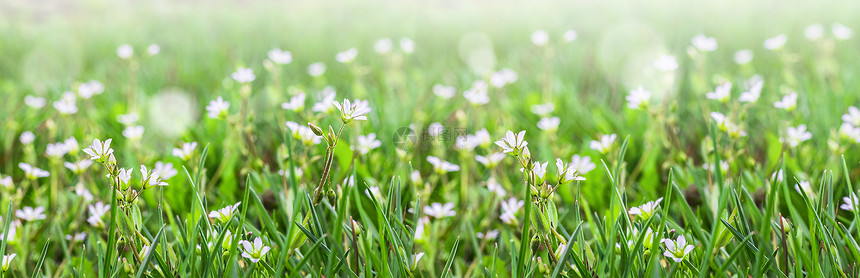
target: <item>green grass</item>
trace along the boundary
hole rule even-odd
[[[0,178],[11,177],[12,186],[0,186],[1,254],[17,254],[0,277],[658,277],[858,277],[858,210],[842,210],[843,198],[854,193],[860,170],[858,143],[840,133],[843,114],[860,104],[857,76],[860,22],[854,17],[860,6],[850,3],[787,3],[777,9],[765,4],[660,1],[651,3],[500,3],[324,2],[318,3],[220,2],[206,9],[189,4],[121,6],[110,2],[81,1],[44,8],[14,5],[0,10],[0,124]],[[372,110],[365,120],[344,121],[336,108],[325,114],[312,109],[330,85],[338,101],[364,99]],[[507,68],[517,73],[516,82],[488,89],[489,104],[473,105],[462,95],[477,81],[491,81],[491,73]],[[61,115],[52,103],[90,79],[103,83],[105,91],[88,99],[76,97],[77,114]],[[491,168],[474,158],[503,151],[495,143],[509,131],[525,131],[529,156],[519,147]],[[111,139],[116,162],[103,158],[78,174],[62,164],[90,158],[82,151],[95,139]],[[554,160],[570,163],[573,155],[588,156],[594,165],[581,181],[560,182]],[[176,172],[164,180],[168,186],[149,186],[139,167],[154,168],[157,162],[171,163]],[[542,130],[533,106],[548,102],[556,108],[546,116],[560,119],[557,131]],[[694,249],[677,262],[667,255],[664,239],[677,240],[681,234]],[[139,141],[126,137],[119,115],[136,112],[144,132]],[[470,150],[459,150],[455,136],[475,134],[485,128],[491,140]],[[752,104],[738,101],[755,74],[764,81],[760,98]],[[652,93],[646,107],[631,110],[625,97],[640,85]],[[699,32],[717,38],[718,50],[702,53],[689,44]],[[813,136],[794,147],[786,140],[788,127],[806,126]],[[74,137],[80,145],[57,157],[46,154],[49,145]],[[651,64],[662,53],[676,56],[678,69],[661,73]],[[208,118],[205,107],[220,96],[231,105],[219,119]],[[275,47],[292,51],[290,64],[273,66],[266,53]],[[319,125],[320,143],[314,144],[310,129],[298,137],[284,123]],[[724,103],[705,97],[723,82],[732,82],[731,97]],[[854,37],[840,41],[829,30],[834,21],[855,29]],[[25,162],[50,172],[50,176],[30,180],[18,165]],[[824,36],[816,41],[804,38],[804,27],[816,22],[824,23]],[[257,79],[242,85],[230,76],[240,67],[251,67]],[[45,207],[44,219],[26,220],[15,213],[25,207]],[[302,91],[307,97],[302,111],[285,110],[280,106]],[[764,49],[763,40],[785,33],[789,39],[780,50]],[[773,104],[794,91],[799,95],[795,109],[777,109]],[[592,148],[590,142],[610,133],[618,136],[604,152]],[[382,37],[394,40],[391,53],[376,54],[373,44]],[[335,62],[335,55],[354,46],[359,53],[352,63]],[[549,32],[549,45],[535,46],[529,39],[538,28]],[[454,87],[457,93],[449,100],[433,94],[436,83]],[[186,142],[198,142],[187,160],[171,154]],[[270,250],[260,258],[246,247],[258,237]],[[753,61],[739,65],[733,61],[736,50],[752,49]],[[484,71],[473,61],[488,49],[492,49],[492,64]],[[135,47],[132,59],[120,59],[115,52],[123,42]],[[307,66],[322,61],[328,67],[322,77],[309,76]],[[360,145],[371,132],[381,145],[364,153]],[[457,171],[440,171],[428,156],[457,165]],[[28,95],[46,98],[43,109],[23,105]],[[440,123],[447,132],[440,136],[423,136],[432,123]],[[97,201],[111,206],[105,216],[90,218]],[[629,211],[661,198],[659,206],[638,215]],[[404,36],[415,42],[415,52],[407,53],[398,44]],[[450,217],[424,207],[451,205]],[[560,39],[568,28],[579,32],[573,43]],[[715,122],[711,112],[727,115],[728,125]],[[20,142],[25,130],[36,135],[32,143]],[[162,50],[149,56],[145,48],[155,42]],[[733,126],[745,131],[747,136],[731,136]],[[127,184],[120,169],[133,169]],[[808,181],[809,192],[794,188]],[[418,137],[406,136],[412,126]],[[67,239],[81,233],[83,240]]]

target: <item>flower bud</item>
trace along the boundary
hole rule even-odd
[[[308,122],[307,124],[311,129],[314,133],[315,135],[319,136],[323,136],[323,132],[321,128],[316,125],[312,123]]]

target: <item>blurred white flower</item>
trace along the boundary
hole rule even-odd
[[[429,217],[425,216],[419,218],[416,224],[414,240],[418,241],[422,240],[426,234],[425,229],[425,225],[429,224]],[[412,208],[409,208],[410,212],[411,212]]]
[[[730,82],[726,82],[716,87],[716,88],[713,92],[709,92],[705,95],[707,99],[716,100],[722,103],[724,103],[728,101],[731,95],[731,91],[732,83]]]
[[[556,132],[558,128],[560,123],[560,119],[557,117],[543,117],[545,118],[541,118],[537,124],[537,127],[543,130],[551,133]]]
[[[725,173],[730,167],[728,161],[722,160],[719,164],[721,173]],[[709,171],[710,172],[712,172],[716,171],[715,164],[705,163],[702,166],[702,168]]]
[[[497,230],[491,230],[485,233],[480,232],[476,233],[476,237],[482,239],[492,240],[497,238],[499,234],[499,231]]]
[[[132,57],[134,52],[133,48],[131,45],[127,44],[122,44],[117,48],[116,53],[119,58],[124,59],[128,59]]]
[[[445,174],[451,172],[459,171],[460,167],[457,165],[447,161],[444,161],[437,157],[433,156],[428,156],[427,161],[434,167],[434,171],[439,174]]]
[[[71,171],[76,174],[80,174],[84,172],[88,167],[92,165],[92,160],[84,159],[73,163],[71,162],[64,162],[64,166]]]
[[[243,84],[247,84],[252,82],[254,81],[256,77],[251,68],[239,67],[236,72],[235,72],[231,74],[232,79],[233,79],[238,82]]]
[[[410,174],[410,180],[415,184],[420,184],[422,180],[422,178],[420,172],[421,171],[415,170]]]
[[[781,34],[774,37],[765,40],[763,44],[764,48],[768,49],[769,50],[775,50],[779,49],[783,47],[787,41],[787,37],[785,34]]]
[[[358,50],[355,48],[350,48],[350,49],[337,53],[335,58],[338,62],[343,63],[348,63],[352,62],[356,58],[358,54]]]
[[[172,163],[165,163],[161,161],[157,161],[154,168],[154,172],[158,174],[162,179],[167,180],[173,177],[178,174],[178,172],[174,167]]]
[[[227,224],[229,220],[233,217],[233,215],[237,210],[241,202],[237,202],[237,203],[233,205],[229,205],[218,210],[210,211],[208,215],[209,218],[219,221],[223,224]]]
[[[555,107],[553,103],[551,102],[546,102],[548,103],[532,105],[531,110],[534,114],[535,114],[539,116],[546,116],[553,112]]]
[[[53,107],[62,115],[69,115],[77,113],[78,109],[76,105],[76,97],[74,93],[70,92],[65,92],[61,98],[53,103]]]
[[[563,37],[564,41],[568,42],[572,42],[576,40],[578,36],[578,34],[576,31],[572,30],[568,30],[564,32]]]
[[[278,64],[282,65],[291,63],[293,58],[291,52],[287,51],[284,51],[279,48],[277,48],[270,50],[267,54],[268,59],[277,64]]]
[[[796,127],[788,127],[786,131],[786,137],[780,140],[783,142],[787,143],[792,147],[797,147],[800,143],[811,139],[813,135],[811,132],[807,131],[807,127],[802,124]]]
[[[84,232],[80,232],[82,233],[77,233],[73,235],[71,234],[67,234],[65,239],[73,243],[81,242],[85,239],[87,234]]]
[[[197,146],[197,142],[186,142],[180,147],[182,148],[174,148],[172,151],[172,155],[184,161],[188,160],[192,157]]]
[[[466,99],[471,103],[475,105],[482,105],[488,103],[490,99],[488,95],[488,91],[487,83],[483,81],[476,81],[470,89],[466,90],[463,94]]]
[[[486,167],[491,169],[498,165],[505,157],[506,155],[503,153],[492,153],[486,156],[476,155],[475,157],[476,161],[486,166]]]
[[[63,142],[57,142],[59,143],[48,144],[46,147],[46,152],[45,150],[46,155],[52,158],[57,159],[62,158],[68,151],[68,149]]]
[[[77,90],[78,94],[81,98],[88,99],[94,95],[98,95],[104,92],[104,85],[100,82],[95,80],[91,80],[84,83],[79,84]]]
[[[676,240],[672,240],[667,238],[660,240],[665,246],[666,250],[663,255],[676,262],[680,262],[694,249],[694,245],[688,245],[684,235],[680,235]]]
[[[428,135],[432,137],[437,137],[443,134],[444,132],[444,127],[441,123],[435,122],[433,123],[432,123],[428,126],[427,131]]]
[[[13,189],[14,184],[13,180],[11,176],[2,176],[4,177],[0,178],[0,187],[2,187],[6,189],[6,190],[10,190]]]
[[[105,223],[103,222],[103,218],[110,209],[110,204],[105,204],[101,202],[98,202],[93,205],[88,205],[88,211],[90,215],[87,220],[90,225],[97,228],[105,228]]]
[[[239,242],[243,247],[243,251],[242,256],[250,260],[251,262],[256,263],[263,258],[266,254],[271,248],[268,246],[264,246],[261,237],[256,237],[253,242],[254,243],[244,240]]]
[[[573,155],[571,159],[571,163],[569,164],[569,168],[575,171],[581,175],[584,175],[596,168],[596,165],[592,162],[590,157],[588,156]]]
[[[492,192],[501,197],[505,196],[506,195],[506,191],[505,190],[502,186],[495,178],[491,176],[488,180],[487,183],[487,189],[491,192]]]
[[[493,142],[490,136],[488,131],[486,129],[482,129],[478,131],[477,131],[471,139],[478,143],[479,146],[486,148],[490,146]]]
[[[556,161],[556,165],[558,172],[557,179],[560,184],[564,184],[573,181],[582,181],[586,179],[580,176],[576,171],[576,168],[572,167],[568,164],[565,164],[563,160],[557,157]]]
[[[711,52],[717,49],[718,43],[716,39],[712,37],[708,37],[703,34],[698,34],[691,39],[691,44],[700,51],[705,52]]]
[[[849,197],[843,197],[843,201],[844,203],[839,207],[842,209],[848,211],[856,211],[858,208],[858,204],[860,204],[860,201],[858,201],[858,197],[855,193],[851,193],[850,199]]]
[[[388,53],[392,50],[393,46],[393,41],[389,38],[383,38],[376,41],[373,46],[374,51],[379,54],[384,54]]]
[[[615,140],[617,136],[616,134],[610,134],[606,135],[602,135],[599,140],[600,141],[594,140],[590,141],[590,148],[599,152],[603,154],[607,154],[611,150]]]
[[[669,55],[661,55],[651,64],[659,70],[665,72],[669,72],[673,71],[677,69],[679,65],[675,56]]]
[[[751,87],[746,91],[741,93],[739,100],[741,102],[755,103],[760,97],[761,91],[763,87],[763,80],[753,80]]]
[[[317,112],[325,113],[327,114],[332,112],[336,107],[333,105],[336,95],[332,87],[326,87],[321,93],[322,96],[321,100],[312,107],[312,111]]]
[[[160,51],[161,50],[160,45],[156,44],[150,44],[147,48],[147,53],[151,56],[157,55]]]
[[[835,37],[840,40],[845,40],[849,39],[853,36],[853,32],[852,29],[840,23],[835,23],[831,25],[831,30],[834,36]]]
[[[437,84],[433,86],[432,90],[435,95],[444,99],[449,99],[453,97],[456,93],[456,88],[439,84]]]
[[[401,48],[403,52],[409,54],[409,53],[413,53],[415,48],[415,42],[409,38],[405,37],[404,37],[400,39],[399,43]]]
[[[228,111],[230,104],[229,102],[223,100],[223,98],[219,96],[216,100],[211,101],[207,107],[206,105],[206,109],[208,113],[208,117],[214,119],[222,119],[226,117],[228,113]]]
[[[341,118],[344,123],[348,123],[354,120],[367,120],[367,113],[371,112],[371,108],[369,106],[367,101],[360,100],[356,99],[351,103],[348,99],[344,99],[342,103],[336,101],[332,101],[332,103],[341,113]]]
[[[855,127],[860,127],[860,109],[854,106],[850,106],[848,110],[849,110],[847,114],[843,114],[842,119],[844,123],[847,123]]]
[[[806,181],[799,181],[795,186],[795,190],[799,193],[804,193],[808,195],[810,195],[814,194],[814,192],[810,182]]]
[[[117,117],[117,121],[122,124],[126,126],[129,126],[135,124],[139,119],[139,115],[135,112],[130,112],[132,113],[118,115]]]
[[[855,127],[848,123],[844,123],[839,127],[839,132],[840,136],[844,139],[848,139],[853,142],[856,143],[860,143],[860,127]]]
[[[507,200],[502,201],[500,205],[501,205],[501,210],[500,219],[506,224],[513,224],[517,222],[516,218],[516,214],[524,205],[524,201],[518,200],[514,197],[512,197]]]
[[[75,187],[74,190],[75,194],[81,198],[85,201],[88,202],[92,201],[94,197],[93,196],[91,192],[84,186],[84,184],[79,182]]]
[[[45,98],[31,95],[27,95],[24,100],[25,104],[30,107],[35,109],[39,109],[44,107],[46,105],[47,101]]]
[[[774,107],[777,108],[783,109],[787,111],[792,111],[796,108],[798,96],[798,94],[794,92],[784,96],[781,100],[774,102]]]
[[[31,206],[26,206],[19,210],[17,210],[15,215],[20,219],[30,222],[38,220],[42,220],[46,218],[45,212],[45,208],[41,206],[35,208],[29,207]]]
[[[453,209],[454,207],[454,203],[445,203],[444,205],[437,202],[435,202],[430,205],[424,207],[424,213],[429,216],[439,219],[440,218],[450,217],[456,215],[456,213]]]
[[[306,146],[311,146],[319,144],[322,142],[322,136],[317,136],[310,127],[306,126],[299,125],[297,122],[288,121],[284,124],[292,131],[293,138],[299,140]]]
[[[317,77],[323,75],[326,71],[326,67],[325,63],[321,62],[317,62],[309,65],[307,69],[308,74],[313,77]]]
[[[378,148],[382,145],[381,141],[376,139],[376,133],[370,133],[366,135],[359,135],[357,138],[357,146],[359,151],[362,155],[366,155],[370,150]]]
[[[47,177],[51,174],[47,171],[34,166],[23,162],[18,164],[19,168],[25,172],[25,176],[27,179],[34,180],[41,178]]]
[[[638,215],[641,219],[646,220],[652,216],[658,207],[663,198],[659,198],[655,201],[650,201],[638,207],[634,207],[630,208],[628,213],[631,215]]]
[[[3,255],[2,260],[0,264],[0,269],[4,273],[8,271],[12,263],[11,263],[17,255],[14,253],[12,253],[8,255]]]
[[[144,131],[144,127],[142,126],[129,126],[124,129],[122,133],[124,137],[132,141],[137,141],[141,139],[143,135]]]
[[[533,44],[538,46],[542,46],[547,44],[549,40],[549,36],[547,32],[543,30],[538,30],[534,32],[533,32],[531,36],[531,40]]]
[[[490,77],[490,84],[497,88],[501,88],[508,84],[514,83],[518,78],[518,76],[516,72],[508,68],[504,68],[497,72],[492,73]]]
[[[641,86],[635,89],[630,91],[626,98],[628,102],[628,108],[642,110],[646,109],[650,101],[651,96],[651,92],[646,90]]]
[[[28,145],[32,143],[34,141],[35,137],[35,135],[30,131],[25,131],[23,132],[22,132],[19,138],[20,142],[24,145]]]
[[[815,40],[820,39],[823,35],[825,30],[823,25],[819,23],[815,23],[808,26],[804,29],[804,35],[807,39],[811,40]]]
[[[754,52],[752,50],[748,49],[743,49],[736,52],[735,53],[733,58],[735,63],[741,65],[746,64],[751,62],[754,56]]]
[[[297,112],[301,112],[303,110],[306,98],[306,96],[304,93],[300,93],[297,95],[292,97],[289,102],[284,102],[281,106],[283,109],[290,110]]]

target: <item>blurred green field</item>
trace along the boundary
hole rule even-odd
[[[6,235],[0,250],[17,256],[4,266],[1,277],[225,276],[356,277],[596,277],[660,276],[709,277],[858,277],[857,206],[848,199],[860,174],[860,119],[858,85],[860,70],[860,3],[841,1],[804,2],[686,1],[216,1],[212,2],[52,1],[41,3],[13,0],[0,5],[0,128],[0,210]],[[530,157],[519,148],[490,168],[478,158],[502,152],[494,142],[524,129]],[[89,158],[83,151],[93,140],[111,138],[116,164],[104,157],[82,172],[65,165]],[[371,110],[366,119],[346,123],[325,96],[335,91],[335,100],[365,100]],[[663,252],[672,248],[659,239],[676,239],[683,234],[694,249],[677,261]],[[585,180],[561,183],[555,158],[571,164]],[[159,173],[169,185],[150,187],[140,165]],[[230,104],[220,117],[209,117],[207,109],[219,97]],[[243,243],[259,237],[271,250],[261,256]],[[49,177],[28,176],[20,162],[49,171]],[[603,151],[592,142],[612,133],[618,137]],[[174,154],[186,141],[198,144],[185,159]],[[272,49],[290,51],[289,63],[275,63]],[[535,162],[550,162],[543,180],[541,170],[520,172]],[[44,219],[29,218],[24,208],[45,207]],[[648,92],[641,107],[630,103],[640,86]],[[248,67],[256,77],[245,83],[236,74]],[[653,213],[632,213],[659,199]],[[96,80],[104,89],[89,97],[86,91]],[[301,93],[300,109],[282,108]],[[725,82],[731,82],[726,98],[714,97]],[[308,123],[321,127],[324,138],[312,136]],[[744,101],[759,81],[760,98]],[[794,105],[780,107],[791,94],[798,96]],[[326,65],[322,75],[310,74],[318,63]],[[812,138],[793,133],[804,124]],[[124,181],[121,169],[132,169],[131,182]],[[463,97],[476,92],[487,104]],[[109,213],[97,210],[97,203],[112,205]],[[123,45],[133,48],[133,55],[123,58]],[[451,86],[452,98],[438,85]]]

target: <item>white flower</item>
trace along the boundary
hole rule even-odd
[[[2,264],[0,264],[0,270],[2,270],[2,272],[7,272],[9,269],[11,265],[12,260],[17,256],[15,255],[17,254],[13,253],[9,255],[3,255],[2,262]]]
[[[557,130],[560,123],[560,119],[557,117],[549,117],[551,118],[543,117],[545,118],[541,118],[537,124],[537,127],[543,130],[551,133],[556,131]]]
[[[92,160],[86,159],[71,163],[73,162],[64,162],[64,166],[76,174],[80,174],[82,173],[93,163]]]
[[[705,95],[707,99],[716,100],[722,103],[724,103],[728,101],[730,97],[732,84],[731,82],[726,82],[716,87],[717,88],[713,92],[709,92]]]
[[[45,208],[41,206],[34,208],[27,206],[21,209],[16,211],[16,217],[26,221],[30,221],[42,220],[46,218],[45,212]]]
[[[243,84],[246,84],[250,83],[254,81],[256,77],[251,68],[239,67],[236,72],[232,73],[231,77],[236,81]]]
[[[543,30],[538,30],[534,32],[533,32],[531,36],[531,40],[533,44],[538,46],[542,46],[547,44],[549,40],[549,36],[547,32]]]
[[[117,175],[123,185],[127,185],[129,183],[133,169],[130,169],[120,168]]]
[[[679,67],[677,60],[675,56],[669,55],[661,55],[651,64],[659,70],[665,72],[670,72],[675,70]]]
[[[39,178],[47,177],[51,174],[49,172],[31,165],[27,163],[19,163],[18,165],[20,169],[22,169],[25,173],[26,178],[31,180],[35,180]]]
[[[132,141],[136,141],[141,139],[143,135],[144,131],[144,127],[142,126],[129,126],[124,129],[122,133],[124,137],[125,137]]]
[[[729,162],[724,160],[719,162],[721,172],[724,173],[730,168]],[[715,164],[705,163],[703,163],[702,168],[707,170],[711,172],[713,172],[717,169],[715,169]]]
[[[651,201],[644,204],[638,207],[634,207],[630,208],[628,213],[632,215],[637,215],[641,218],[646,220],[652,216],[658,207],[663,198],[659,198],[655,201]]]
[[[247,241],[243,240],[239,242],[243,247],[244,251],[241,255],[254,263],[256,263],[265,256],[265,255],[271,248],[268,246],[264,246],[261,237],[256,237],[253,242],[254,243]]]
[[[717,49],[718,45],[717,40],[712,37],[708,37],[703,34],[695,35],[691,40],[691,44],[700,51],[705,52],[711,52]]]
[[[25,132],[22,132],[19,138],[20,142],[25,145],[29,145],[30,144],[34,141],[35,137],[35,136],[32,132],[28,131],[23,131]]]
[[[811,139],[813,135],[811,132],[807,131],[807,127],[802,124],[796,127],[788,127],[786,131],[786,137],[780,141],[786,142],[792,147],[797,147],[800,143]]]
[[[351,48],[341,52],[337,53],[335,58],[338,62],[343,63],[349,63],[353,61],[357,57],[358,51],[356,48]]]
[[[174,148],[172,151],[172,155],[184,161],[187,161],[192,157],[197,146],[197,142],[186,142],[180,147],[182,148]]]
[[[142,180],[143,185],[144,183],[144,189],[149,188],[156,186],[168,186],[168,183],[164,182],[158,173],[154,171],[148,170],[145,165],[140,165],[140,169]]]
[[[497,165],[504,159],[506,155],[503,153],[492,153],[485,157],[486,156],[476,155],[475,157],[476,161],[477,161],[484,165],[488,168],[492,169],[493,168]]]
[[[174,168],[172,163],[165,163],[161,161],[157,161],[154,168],[154,172],[158,174],[162,179],[167,180],[173,177],[178,174],[178,171]]]
[[[434,167],[434,171],[439,174],[445,174],[451,172],[459,171],[461,169],[458,165],[451,163],[447,161],[444,161],[437,157],[433,156],[428,156],[427,161]]]
[[[310,127],[306,126],[302,126],[297,123],[291,121],[287,121],[286,125],[292,132],[293,138],[300,140],[305,146],[311,146],[322,143],[322,137],[316,135]]]
[[[415,42],[409,38],[404,37],[400,39],[399,43],[401,48],[404,53],[413,53],[415,48]]]
[[[849,39],[853,36],[853,32],[852,29],[840,23],[835,23],[831,26],[831,30],[834,36],[835,37],[840,40],[845,40]]]
[[[680,262],[694,249],[694,245],[688,245],[684,236],[685,235],[681,235],[674,241],[668,238],[660,240],[665,246],[666,250],[663,255],[673,260],[676,262]]]
[[[435,218],[442,218],[454,216],[457,214],[453,209],[455,204],[449,202],[443,205],[437,202],[433,202],[430,206],[424,206],[424,213]]]
[[[384,54],[388,53],[392,50],[393,46],[393,41],[389,38],[383,38],[376,41],[373,46],[374,51],[379,54]]]
[[[427,133],[432,137],[437,137],[443,134],[444,130],[444,126],[441,123],[435,122],[429,125],[427,129]]]
[[[2,187],[6,189],[7,190],[12,190],[14,185],[14,182],[11,176],[2,176],[4,177],[0,178],[0,187]]]
[[[433,86],[432,90],[435,95],[444,99],[449,99],[453,97],[456,93],[456,88],[439,84],[437,84]]]
[[[215,119],[222,119],[227,116],[230,103],[223,100],[223,98],[219,96],[216,100],[211,101],[208,106],[205,107],[208,112],[208,117]]]
[[[748,49],[743,49],[736,52],[735,53],[733,59],[736,64],[742,65],[751,62],[754,56],[754,52],[752,50]]]
[[[308,74],[313,77],[317,77],[322,75],[325,73],[326,69],[326,65],[322,62],[317,62],[309,65],[307,69]]]
[[[27,95],[24,100],[26,105],[32,108],[37,109],[43,108],[46,105],[47,101],[45,98],[31,95]]]
[[[473,140],[478,143],[478,145],[485,148],[490,146],[493,142],[490,136],[488,131],[485,129],[483,129],[476,132],[471,140]]]
[[[476,237],[482,239],[492,240],[497,238],[499,234],[499,231],[497,230],[491,230],[485,233],[480,232],[476,233]]]
[[[859,202],[856,194],[852,193],[851,194],[850,198],[848,197],[843,197],[843,202],[844,202],[840,207],[841,209],[849,211],[854,211],[858,209],[858,204],[860,204],[860,200]]]
[[[335,106],[333,105],[336,95],[333,88],[327,86],[321,93],[322,97],[320,101],[313,106],[312,111],[317,112],[325,113],[327,114],[331,112],[335,109]]]
[[[490,77],[490,84],[497,88],[501,88],[508,84],[513,83],[517,81],[518,77],[517,73],[511,69],[505,68],[497,72],[492,73]]]
[[[366,155],[370,150],[378,148],[382,145],[381,141],[376,139],[376,133],[370,133],[365,136],[360,134],[357,138],[357,144],[359,152],[363,155]]]
[[[117,121],[122,124],[128,126],[135,124],[139,119],[139,115],[135,112],[131,112],[131,113],[119,115],[117,117]]]
[[[281,106],[283,109],[295,111],[297,112],[301,112],[303,110],[306,98],[306,96],[304,93],[300,93],[297,95],[292,97],[289,102],[284,102]]]
[[[533,105],[530,110],[535,114],[539,116],[546,116],[553,112],[555,107],[553,103],[549,102],[546,103]]]
[[[532,170],[531,171],[535,178],[537,184],[542,184],[545,179],[546,170],[548,165],[548,162],[544,162],[542,163],[538,161],[534,161],[536,162],[533,162]]]
[[[267,54],[267,55],[269,59],[270,60],[276,64],[280,64],[282,65],[291,63],[293,58],[291,52],[287,51],[284,51],[279,48],[277,48],[270,50]]]
[[[774,102],[774,107],[777,108],[783,109],[787,111],[792,111],[796,108],[798,96],[797,93],[793,92],[787,95],[786,95],[779,101]]]
[[[420,175],[420,171],[416,170],[414,170],[410,175],[410,179],[413,183],[418,184],[420,184],[422,180],[421,173]]]
[[[68,137],[63,143],[66,149],[67,153],[72,154],[77,154],[79,150],[79,145],[77,141],[74,137]]]
[[[595,140],[590,141],[590,148],[598,151],[605,154],[611,151],[613,145],[616,138],[616,134],[610,134],[606,135],[602,135],[599,141]]]
[[[372,195],[376,197],[376,198],[380,198],[382,196],[379,187],[375,186],[368,186],[366,190],[365,189],[365,194],[369,197]],[[353,178],[352,176],[349,178]]]
[[[799,181],[795,186],[795,190],[800,193],[802,192],[808,194],[806,195],[814,194],[813,188],[811,187],[811,183],[807,181]]]
[[[128,59],[132,57],[134,52],[134,51],[131,45],[127,44],[122,44],[117,48],[116,53],[119,58],[124,59]]]
[[[213,211],[209,212],[208,217],[219,221],[224,224],[225,224],[232,218],[233,214],[237,211],[238,207],[242,202],[237,202],[236,204],[227,206],[218,210]]]
[[[763,80],[752,80],[752,84],[748,91],[742,92],[739,98],[739,102],[744,102],[755,103],[760,97],[761,92],[763,85]]]
[[[46,149],[45,153],[50,157],[56,159],[62,158],[68,151],[68,149],[64,143],[62,142],[57,142],[59,143],[50,144],[46,145]]]
[[[364,116],[368,113],[371,112],[371,108],[369,106],[367,101],[355,100],[351,103],[348,99],[344,99],[343,103],[332,101],[334,105],[341,113],[341,118],[344,123],[348,123],[354,120],[367,120],[367,116]]]
[[[76,195],[81,198],[85,201],[88,202],[93,200],[93,196],[91,192],[85,188],[84,184],[79,182],[75,187],[74,190]]]
[[[147,53],[151,56],[157,55],[160,51],[161,47],[157,44],[150,44],[147,48]]]
[[[576,40],[578,36],[578,34],[576,31],[572,30],[568,30],[564,32],[563,37],[564,41],[568,42],[572,42]]]
[[[513,152],[515,153],[521,150],[528,145],[528,142],[524,140],[524,138],[526,131],[522,130],[515,135],[512,131],[508,130],[505,136],[500,140],[495,142],[495,144],[502,148],[504,153],[509,153]]]
[[[840,136],[844,139],[848,139],[854,142],[855,143],[860,143],[860,127],[855,127],[848,123],[843,123],[840,127],[839,132]]]
[[[466,99],[471,103],[475,105],[482,105],[488,103],[490,99],[488,95],[488,91],[487,83],[483,81],[476,81],[470,89],[466,90],[463,94]]]
[[[98,202],[93,205],[88,205],[88,210],[90,215],[87,220],[90,225],[94,227],[101,228],[105,227],[105,223],[103,222],[103,218],[110,209],[110,204],[107,205],[101,202]]]
[[[575,171],[579,174],[584,175],[596,168],[596,165],[592,162],[590,157],[588,156],[573,155],[571,159],[571,164],[570,162],[569,168]]]
[[[804,29],[804,35],[807,39],[811,40],[815,40],[820,39],[823,35],[825,30],[823,25],[819,23],[815,23],[808,26]]]
[[[423,239],[425,235],[425,225],[429,224],[429,217],[425,216],[419,218],[416,224],[414,240],[419,241]],[[412,211],[411,207],[409,210]]]
[[[638,88],[630,91],[628,96],[625,97],[628,102],[628,107],[632,109],[644,109],[648,106],[651,96],[651,92],[646,90],[640,85]]]
[[[518,200],[514,197],[512,197],[507,200],[502,201],[500,205],[501,205],[501,211],[500,220],[507,224],[511,224],[516,223],[516,214],[524,205],[524,201]]]
[[[85,99],[89,99],[94,95],[102,94],[104,90],[104,86],[100,81],[92,80],[87,82],[79,84],[77,90],[79,96]]]
[[[506,191],[502,186],[495,178],[491,176],[488,180],[487,183],[487,189],[491,192],[492,192],[501,197],[506,195]]]
[[[787,40],[787,36],[785,34],[781,34],[774,37],[765,40],[763,44],[764,48],[765,48],[769,50],[775,50],[779,49],[783,47]]]
[[[70,92],[65,92],[59,101],[54,101],[53,106],[60,114],[65,115],[69,115],[77,113],[78,109],[76,105],[76,97],[74,93]]]
[[[8,236],[6,236],[6,241],[7,239],[8,243],[13,243],[17,242],[17,238],[18,234],[17,231],[21,224],[20,220],[19,220],[10,221],[10,223],[8,232]],[[4,233],[0,232],[0,239],[1,239],[5,236]],[[4,219],[0,218],[0,222]],[[1,229],[0,229],[1,232],[3,230]]]
[[[67,240],[73,242],[79,242],[83,241],[86,237],[87,234],[83,232],[79,233],[77,233],[73,235],[71,234],[67,234],[66,237]]]
[[[860,111],[857,107],[851,106],[849,109],[848,113],[844,114],[843,114],[842,118],[843,122],[851,125],[855,127],[860,127]]]

